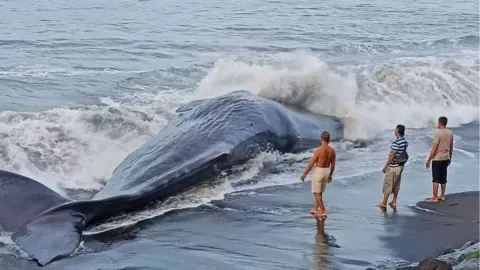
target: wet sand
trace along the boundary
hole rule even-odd
[[[412,262],[420,261],[430,256],[437,256],[441,253],[448,247],[459,248],[467,241],[479,241],[479,191],[472,191],[447,195],[445,201],[441,201],[437,203],[429,203],[425,201],[418,202],[414,208],[416,215],[412,217],[401,216],[393,223],[386,225],[392,227],[400,227],[401,231],[398,235],[384,237],[387,246],[391,249],[402,259]]]
[[[316,223],[307,212],[311,202],[308,191],[301,192],[297,189],[292,188],[279,193],[265,191],[264,196],[229,196],[224,200],[215,202],[215,207],[204,207],[172,212],[158,219],[143,222],[114,236],[108,236],[109,241],[99,239],[87,241],[86,245],[96,251],[55,262],[43,268],[37,266],[32,262],[9,255],[0,255],[0,264],[3,269],[71,269],[73,264],[75,269],[117,269],[127,267],[144,267],[150,269],[167,269],[171,267],[179,269],[188,269],[195,262],[207,269],[256,269],[260,268],[281,269],[286,266],[290,269],[343,269],[347,266],[351,269],[372,269],[377,267],[375,262],[386,256],[400,258],[409,262],[418,262],[429,256],[436,256],[447,247],[460,248],[466,241],[478,241],[479,191],[447,195],[447,201],[434,204],[419,202],[416,207],[411,207],[412,215],[401,214],[407,209],[400,209],[395,215],[391,214],[381,223],[384,230],[381,234],[378,227],[365,221],[356,224],[356,230],[352,230],[350,219],[344,220],[350,224],[343,224],[341,215],[336,210],[333,196],[328,201],[332,214],[326,224]],[[285,209],[279,213],[268,213],[259,209],[257,205],[268,205],[273,209]],[[372,237],[377,234],[389,251],[380,249]],[[352,212],[345,214],[368,213],[367,209],[352,208]],[[285,206],[285,197],[289,198],[290,203]],[[183,260],[179,260],[178,254],[182,254]],[[94,244],[103,242],[103,246]],[[364,243],[361,247],[355,243]],[[160,237],[161,241],[152,240]],[[134,256],[127,260],[129,254]]]

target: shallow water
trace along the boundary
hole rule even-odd
[[[478,1],[435,2],[426,0],[397,3],[386,1],[338,1],[330,3],[274,1],[230,3],[214,0],[197,3],[189,1],[83,1],[78,3],[55,0],[34,2],[0,1],[0,168],[25,174],[67,196],[86,199],[100,189],[123,158],[159,131],[174,115],[175,108],[188,101],[242,89],[293,105],[344,118],[348,141],[334,144],[339,154],[336,178],[324,197],[330,213],[324,228],[318,228],[308,212],[311,206],[310,182],[300,184],[299,177],[311,153],[292,155],[264,154],[229,175],[131,215],[117,217],[87,229],[88,238],[100,238],[92,234],[130,225],[123,234],[107,233],[101,239],[115,241],[110,246],[88,240],[82,254],[50,265],[50,269],[124,269],[128,267],[230,269],[364,269],[370,267],[392,266],[403,260],[382,237],[403,232],[395,229],[396,217],[414,216],[409,206],[431,195],[430,172],[423,167],[438,116],[446,114],[457,135],[448,192],[479,190],[479,104]],[[391,129],[398,123],[406,124],[411,160],[406,169],[397,212],[382,213],[376,206],[381,198],[382,167],[393,135]],[[2,253],[20,253],[7,237],[1,236]],[[350,140],[368,139],[369,145],[358,149]],[[89,247],[99,252],[88,253]]]

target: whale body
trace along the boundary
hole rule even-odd
[[[7,171],[0,171],[0,229],[14,233],[12,239],[40,265],[44,265],[73,253],[81,241],[83,228],[87,225],[121,213],[131,211],[157,200],[162,200],[194,186],[216,175],[221,171],[243,163],[254,157],[260,152],[274,150],[284,153],[296,153],[318,147],[320,132],[330,131],[332,141],[343,138],[343,123],[334,117],[316,114],[291,108],[271,100],[254,95],[247,91],[240,90],[215,98],[193,101],[177,109],[178,117],[170,122],[165,128],[139,148],[127,156],[114,171],[112,176],[106,184],[91,200],[77,201],[65,198],[36,181],[27,177]]]

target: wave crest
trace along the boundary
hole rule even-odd
[[[118,164],[132,151],[139,147],[167,123],[179,101],[181,94],[157,95],[157,100],[152,100],[152,96],[135,96],[123,97],[123,102],[114,101],[110,98],[103,98],[101,105],[93,105],[77,108],[58,108],[40,112],[24,112],[6,111],[0,112],[0,168],[16,172],[38,180],[53,190],[65,195],[66,190],[73,189],[96,190],[100,189]],[[148,106],[144,104],[147,97],[149,101]]]
[[[303,52],[298,52],[294,54],[278,55],[274,58],[246,59],[231,57],[218,60],[210,71],[199,84],[197,95],[201,97],[217,96],[233,90],[244,89],[252,91],[256,94],[287,104],[304,107],[312,111],[344,118],[346,123],[346,137],[350,139],[367,139],[386,129],[392,128],[400,122],[410,128],[419,128],[433,126],[440,114],[449,117],[449,123],[454,126],[478,120],[479,92],[479,81],[478,60],[472,59],[457,60],[428,57],[406,57],[373,64],[330,66],[318,56]]]

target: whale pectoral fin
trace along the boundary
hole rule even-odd
[[[69,209],[64,211],[56,212],[45,215],[31,221],[23,226],[13,234],[12,239],[35,260],[41,265],[45,265],[52,261],[65,257],[73,253],[80,244],[85,219],[84,215]]]

